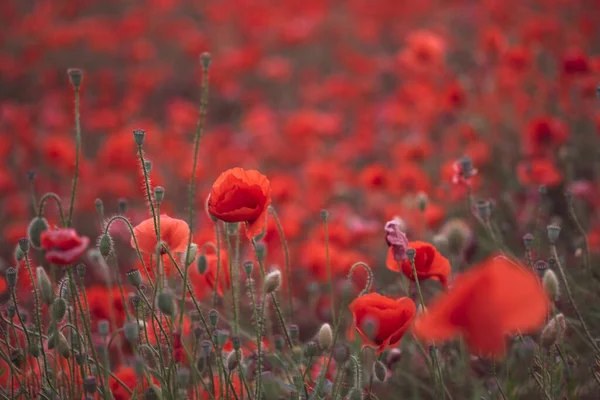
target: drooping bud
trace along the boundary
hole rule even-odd
[[[281,284],[281,272],[278,270],[274,270],[270,272],[265,276],[263,287],[264,294],[269,294],[273,293],[278,290]]]
[[[217,310],[211,309],[208,314],[209,322],[212,328],[215,329],[217,327],[219,319],[219,314]]]
[[[208,265],[207,258],[205,254],[201,254],[198,258],[196,264],[197,269],[198,273],[202,275],[206,272]]]
[[[136,344],[138,342],[139,336],[139,324],[136,322],[129,321],[124,324],[124,335],[128,342],[132,344]]]
[[[71,83],[75,90],[79,89],[82,82],[83,77],[83,73],[81,69],[75,68],[69,68],[67,71],[69,79]]]
[[[113,241],[110,235],[105,233],[101,236],[100,237],[98,241],[98,248],[100,253],[104,258],[108,258],[108,256],[112,253],[113,249]]]
[[[562,314],[558,314],[551,319],[543,329],[541,335],[541,342],[545,347],[549,347],[558,342],[559,344],[563,338],[567,328],[566,321],[564,315]]]
[[[16,287],[17,281],[17,271],[14,267],[10,267],[6,270],[5,274],[5,278],[8,286],[12,291]]]
[[[164,187],[160,186],[156,186],[154,189],[154,197],[157,202],[162,202],[164,198],[165,191]]]
[[[386,380],[387,376],[387,369],[385,365],[380,361],[376,361],[373,365],[373,375],[379,382],[383,382]]]
[[[131,270],[127,272],[126,276],[128,281],[130,285],[137,289],[139,289],[142,283],[142,277],[140,271],[137,269],[131,269]]]
[[[338,365],[342,365],[343,364],[347,361],[349,360],[351,353],[349,348],[346,344],[339,343],[334,346],[332,354],[334,359]]]
[[[45,218],[41,217],[34,217],[31,221],[28,227],[28,237],[30,241],[32,247],[36,249],[41,249],[41,236],[42,232],[43,232],[49,228],[48,222]]]
[[[328,323],[324,323],[321,327],[318,333],[318,341],[321,348],[321,349],[325,350],[329,348],[332,344],[333,342],[333,335],[331,327]]]
[[[133,129],[133,134],[134,140],[137,146],[141,146],[143,145],[146,133],[145,130],[141,129],[135,129],[134,131]]]
[[[238,366],[239,365],[238,360],[238,356],[241,362],[242,357],[242,353],[238,350],[234,350],[228,354],[226,361],[226,365],[228,370],[231,371],[235,370]]]
[[[176,306],[173,293],[170,291],[164,291],[159,293],[157,303],[158,303],[158,307],[161,312],[167,316],[171,317],[171,318],[175,316],[176,312]]]
[[[554,225],[549,225],[548,224],[547,229],[548,238],[551,244],[557,243],[556,242],[558,238],[561,230],[560,226]]]
[[[58,336],[57,348],[62,357],[67,358],[69,358],[71,353],[71,348],[67,340],[64,335],[60,332],[59,331]]]
[[[66,301],[61,297],[59,297],[54,300],[51,307],[52,311],[52,318],[57,322],[61,322],[64,317],[66,313],[67,307]]]
[[[542,281],[543,283],[543,287],[546,292],[552,301],[556,301],[560,293],[560,287],[558,279],[555,273],[552,269],[547,269],[544,273]]]

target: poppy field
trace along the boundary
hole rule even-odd
[[[3,0],[0,11],[0,399],[279,400],[439,399],[443,400],[600,399],[600,3],[595,0],[282,0],[146,0],[142,2],[109,0]]]

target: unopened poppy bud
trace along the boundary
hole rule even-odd
[[[152,170],[153,163],[149,160],[144,160],[144,168],[147,173],[150,173]]]
[[[200,56],[200,58],[203,70],[207,70],[209,67],[211,63],[212,59],[211,53],[207,52],[203,52]]]
[[[191,376],[190,371],[188,368],[184,367],[180,367],[177,371],[176,377],[178,385],[181,388],[187,389],[190,385],[191,381]]]
[[[159,293],[157,302],[159,310],[165,315],[171,317],[175,317],[176,307],[173,293],[169,291],[164,291]]]
[[[534,238],[534,236],[530,233],[528,233],[523,236],[523,242],[526,250],[530,250],[533,244]]]
[[[82,82],[83,77],[83,73],[81,69],[73,68],[69,68],[67,71],[69,79],[73,87],[77,90],[78,90]]]
[[[199,274],[203,275],[206,271],[208,266],[206,254],[201,254],[198,258],[196,264],[197,270]]]
[[[299,329],[298,325],[293,324],[288,326],[288,333],[292,341],[297,341],[299,338]]]
[[[52,316],[55,321],[58,322],[62,321],[66,313],[67,307],[66,301],[63,298],[59,297],[54,300],[51,307],[52,311]]]
[[[239,336],[237,335],[233,335],[231,338],[232,346],[234,350],[239,350],[241,347],[241,340]]]
[[[212,345],[210,341],[208,340],[203,340],[200,344],[204,357],[208,358],[210,355],[212,351]]]
[[[164,198],[165,191],[164,187],[160,186],[156,186],[154,189],[154,197],[157,202],[162,202]]]
[[[565,317],[562,313],[558,314],[551,319],[543,329],[541,335],[541,342],[545,347],[549,347],[557,342],[561,342],[567,329]]]
[[[386,380],[387,376],[387,369],[385,365],[380,361],[376,361],[373,365],[373,375],[379,382],[383,382]]]
[[[427,194],[423,192],[419,192],[417,196],[417,201],[418,207],[421,212],[423,212],[426,210],[429,200]]]
[[[361,389],[357,388],[353,388],[348,394],[348,400],[363,400],[363,394]]]
[[[25,257],[25,255],[19,246],[16,246],[15,248],[14,255],[16,263],[19,264]]]
[[[548,238],[551,244],[554,244],[557,240],[559,236],[561,229],[559,226],[555,225],[549,225],[548,224],[547,229]]]
[[[35,358],[38,358],[41,354],[40,347],[38,341],[34,339],[32,339],[29,344],[28,346],[28,350],[29,354]]]
[[[255,251],[256,257],[259,262],[265,260],[267,253],[267,248],[265,243],[261,242],[260,242],[256,244]]]
[[[150,385],[145,391],[143,400],[162,400],[162,395],[159,389],[154,385]]]
[[[11,290],[15,288],[17,283],[17,271],[14,267],[10,267],[6,270],[5,277],[8,286]]]
[[[464,156],[458,160],[458,165],[460,166],[460,170],[464,177],[471,177],[474,173],[472,160],[469,156]]]
[[[75,356],[75,359],[78,365],[81,366],[87,365],[88,357],[86,353],[82,352],[78,352]]]
[[[344,344],[339,343],[334,346],[332,353],[333,358],[339,366],[343,364],[347,361],[349,360],[351,354],[348,346]]]
[[[145,375],[145,363],[143,359],[138,357],[135,357],[133,361],[133,367],[135,374],[139,377],[141,377]]]
[[[143,145],[146,133],[145,130],[141,129],[135,129],[134,131],[133,129],[133,134],[134,140],[137,146],[141,146]]]
[[[254,265],[252,261],[245,261],[243,265],[243,268],[247,276],[249,277],[251,276],[253,271]]]
[[[42,217],[36,217],[31,220],[27,230],[29,239],[31,244],[34,248],[39,250],[41,247],[41,234],[49,228],[48,223],[46,219]]]
[[[69,358],[71,353],[71,348],[68,341],[67,340],[63,334],[59,332],[58,337],[57,348],[62,357],[67,358]]]
[[[83,383],[83,387],[86,394],[92,394],[96,393],[97,389],[97,378],[93,376],[88,376],[84,378]]]
[[[139,326],[137,322],[126,322],[124,326],[124,334],[125,338],[129,341],[129,343],[133,344],[137,343],[139,336]]]
[[[198,253],[198,248],[197,244],[193,243],[191,243],[186,252],[186,256],[185,265],[188,266],[195,260]]]
[[[195,327],[193,332],[196,339],[200,339],[204,336],[205,332],[205,331],[203,328],[199,327]]]
[[[109,321],[105,319],[103,319],[98,321],[98,331],[101,336],[108,336],[108,335],[110,332],[110,328]]]
[[[319,344],[314,341],[310,341],[306,343],[304,351],[307,357],[314,357],[318,355],[319,353]]]
[[[552,301],[557,301],[560,291],[560,287],[558,279],[555,273],[552,269],[547,269],[544,274],[542,280],[544,289]]]
[[[78,277],[82,279],[85,277],[86,271],[86,265],[82,263],[81,263],[77,265],[76,270]]]
[[[127,199],[123,198],[120,198],[118,201],[118,206],[119,214],[123,215],[126,212],[128,203]]]
[[[281,272],[278,270],[274,270],[266,275],[264,280],[263,289],[264,293],[269,294],[273,293],[278,290],[281,284]]]
[[[410,261],[414,261],[416,254],[416,249],[412,248],[408,248],[406,251],[406,255]]]
[[[208,314],[209,321],[213,329],[217,327],[219,319],[219,314],[217,310],[211,309]]]
[[[217,345],[221,348],[225,345],[229,337],[229,333],[227,331],[221,330],[219,330],[215,332],[215,333]]]
[[[26,254],[29,250],[29,239],[27,238],[20,238],[18,242],[19,247],[24,254]]]
[[[324,323],[321,327],[318,333],[318,341],[322,349],[327,349],[332,345],[333,341],[333,335],[331,327],[328,323]]]
[[[104,214],[104,207],[102,199],[96,198],[94,202],[94,204],[96,211],[99,214],[97,215],[103,216]]]
[[[242,357],[241,352],[234,350],[228,354],[226,361],[226,365],[228,370],[231,371],[235,370],[238,366],[239,365],[238,361],[238,357],[240,358],[240,362]]]
[[[98,248],[101,255],[105,258],[106,258],[112,253],[113,249],[113,241],[110,235],[105,233],[100,238],[98,242]]]

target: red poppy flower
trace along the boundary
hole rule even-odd
[[[125,384],[131,391],[137,391],[137,393],[144,393],[148,386],[147,382],[145,378],[136,374],[133,368],[121,366],[114,372],[114,376],[120,380],[118,381],[112,377],[111,377],[109,382],[110,390],[115,400],[128,400],[132,397],[129,393],[123,386],[121,383]],[[157,381],[153,378],[153,382],[156,386]]]
[[[217,254],[206,254],[207,268],[203,275],[199,273],[194,262],[189,268],[188,274],[196,297],[202,298],[212,292],[216,284],[217,272]],[[217,288],[218,295],[223,296],[226,290],[228,290],[231,286],[231,281],[229,273],[229,264],[227,252],[221,251],[220,256],[220,261],[219,280]]]
[[[522,185],[544,185],[550,187],[554,187],[558,185],[562,182],[562,174],[549,159],[536,159],[534,160],[521,162],[517,168],[517,175],[518,179]]]
[[[527,269],[502,256],[488,259],[456,279],[451,289],[432,302],[427,313],[417,319],[413,331],[419,339],[427,341],[445,341],[462,333],[471,350],[477,354],[491,356],[502,356],[505,352],[505,336],[519,332],[524,333],[533,332],[543,325],[548,311],[549,303],[537,277]]]
[[[353,314],[355,327],[359,334],[365,342],[378,348],[378,353],[389,347],[397,345],[409,327],[416,313],[416,307],[414,303],[410,298],[404,297],[395,300],[376,293],[370,293],[357,298],[349,305],[349,309]],[[370,328],[367,324],[373,324]],[[368,332],[371,328],[372,332]]]
[[[245,170],[241,168],[234,168],[223,172],[213,184],[208,204],[209,213],[216,218],[223,221],[232,223],[239,222],[248,222],[246,234],[249,240],[261,233],[265,226],[267,209],[271,202],[271,192],[270,183],[266,177],[256,170]]]
[[[434,246],[428,243],[417,241],[407,243],[408,247],[416,249],[415,262],[415,266],[417,273],[418,280],[431,279],[438,280],[441,284],[445,286],[451,271],[451,266],[449,260],[442,256]],[[390,246],[386,262],[387,268],[393,271],[404,273],[409,279],[414,280],[412,266],[410,260],[406,259],[402,261],[395,261],[392,249]]]
[[[188,224],[183,220],[172,218],[163,213],[160,217],[160,240],[167,245],[171,252],[182,252],[186,251],[189,240],[189,236],[190,232]],[[153,218],[149,218],[138,225],[133,229],[135,237],[138,243],[141,252],[152,254],[156,251],[157,241]],[[132,237],[131,242],[131,246],[135,248],[135,243]]]
[[[87,249],[89,244],[89,237],[79,236],[74,229],[56,229],[54,230],[46,230],[41,235],[41,247],[46,250],[45,257],[47,262],[58,265],[69,265],[76,261]]]

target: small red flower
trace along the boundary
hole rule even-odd
[[[74,229],[57,229],[53,230],[46,230],[41,235],[41,247],[46,250],[45,257],[48,263],[59,265],[69,265],[73,263],[87,250],[89,243],[89,238],[84,236],[79,236]]]
[[[415,266],[417,273],[418,280],[431,279],[438,280],[442,285],[446,286],[448,278],[451,272],[451,266],[449,260],[442,256],[434,246],[428,243],[418,241],[408,242],[408,247],[416,249],[415,262]],[[395,260],[392,247],[389,247],[386,263],[387,268],[393,271],[405,273],[403,274],[413,281],[414,279],[411,261],[407,259],[397,261]]]
[[[357,298],[349,305],[349,309],[353,314],[355,327],[359,334],[366,343],[376,346],[379,354],[388,347],[396,346],[409,327],[416,313],[416,307],[414,303],[410,298],[404,297],[395,300],[376,293],[370,293]]]

